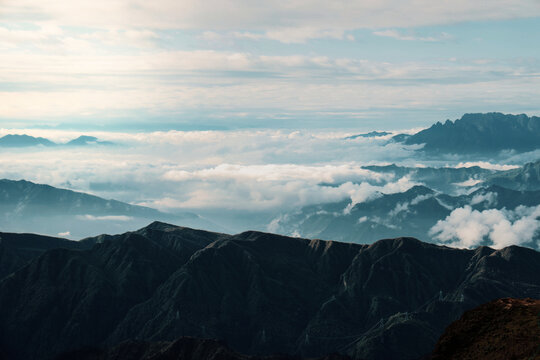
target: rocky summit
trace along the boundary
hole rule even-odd
[[[445,328],[465,311],[492,300],[505,297],[540,297],[540,253],[531,249],[513,246],[498,250],[482,247],[472,250],[450,248],[421,242],[412,238],[386,239],[367,245],[295,238],[253,231],[232,235],[202,231],[156,222],[137,231],[82,240],[83,247],[65,246],[26,253],[12,244],[3,254],[2,261],[8,261],[13,254],[24,254],[5,271],[0,283],[0,352],[10,359],[45,359],[82,348],[112,349],[127,341],[172,342],[186,336],[201,339],[217,339],[226,343],[232,351],[248,356],[282,354],[306,357],[319,357],[336,352],[357,359],[417,359],[430,354]]]

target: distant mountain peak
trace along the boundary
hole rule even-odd
[[[40,145],[45,146],[53,146],[57,144],[45,138],[39,137],[35,137],[24,134],[9,134],[0,138],[0,147],[21,147],[36,146]]]
[[[111,145],[115,144],[113,142],[105,141],[100,141],[97,137],[85,135],[81,135],[81,136],[66,143],[67,146],[77,146],[98,145]]]

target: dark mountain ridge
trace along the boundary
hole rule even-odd
[[[461,119],[453,121],[448,120],[443,124],[438,122],[430,127],[404,139],[404,144],[410,145],[417,144],[425,144],[423,151],[433,153],[450,153],[454,154],[473,153],[492,153],[504,150],[531,151],[540,148],[540,117],[533,116],[529,118],[526,114],[514,115],[494,112],[490,113],[464,114]]]
[[[213,233],[156,222],[135,232],[90,238],[83,241],[89,249],[49,249],[0,280],[0,346],[10,359],[43,359],[87,346],[114,346],[127,340],[173,341],[183,336],[224,340],[234,351],[250,355],[283,353],[305,356],[320,356],[335,352],[349,355],[357,359],[414,359],[429,353],[446,326],[468,309],[496,298],[532,296],[540,290],[540,252],[515,246],[499,250],[484,247],[473,250],[456,249],[424,243],[412,238],[389,239],[366,245],[294,238],[252,231],[234,235]]]

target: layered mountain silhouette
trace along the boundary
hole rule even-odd
[[[499,250],[483,247],[473,250],[456,249],[424,243],[412,238],[386,239],[367,245],[295,238],[251,231],[235,235],[207,232],[156,222],[140,230],[119,235],[107,235],[86,239],[81,243],[89,248],[62,248],[37,251],[30,260],[0,279],[0,347],[9,359],[45,359],[82,348],[113,349],[126,341],[171,342],[186,336],[224,341],[233,351],[248,355],[282,354],[317,357],[336,352],[358,359],[415,359],[430,353],[446,326],[461,316],[464,311],[497,298],[540,296],[540,253],[530,249],[513,246]]]
[[[511,189],[518,190],[540,190],[540,160],[534,162],[525,164],[523,167],[502,172],[494,173],[486,178],[486,183],[497,185]]]
[[[447,193],[454,192],[458,189],[463,189],[469,183],[475,184],[480,183],[491,184],[491,179],[497,177],[501,179],[500,183],[493,181],[493,184],[503,184],[502,179],[509,177],[516,178],[515,172],[523,171],[523,169],[517,169],[511,172],[507,171],[498,171],[489,169],[485,169],[477,166],[453,168],[455,167],[413,167],[399,166],[395,164],[380,166],[376,165],[364,166],[362,168],[375,172],[390,175],[395,179],[407,177],[412,181],[424,184],[426,186],[438,191]],[[533,183],[530,187],[525,185],[518,190],[536,190],[537,183]],[[524,176],[521,176],[520,180],[524,180]],[[532,178],[530,183],[535,182]],[[511,182],[506,180],[505,184]]]
[[[432,355],[430,360],[442,360],[459,359],[468,360],[485,359],[496,360],[519,359],[540,359],[540,299],[518,299],[506,298],[493,301],[466,312],[460,319],[452,323],[445,331],[439,340]]]
[[[0,179],[0,226],[3,231],[20,232],[34,232],[52,235],[69,232],[69,236],[80,238],[105,232],[121,232],[134,228],[142,226],[155,219],[166,221],[181,221],[186,224],[196,227],[212,227],[211,223],[192,213],[187,212],[174,214],[167,214],[151,208],[129,204],[114,200],[109,200],[87,194],[22,180],[17,181],[5,179]]]
[[[402,141],[406,145],[425,144],[422,150],[431,153],[449,153],[456,154],[479,153],[493,153],[505,150],[530,151],[540,148],[540,117],[533,116],[529,118],[526,114],[514,115],[495,113],[464,114],[460,119],[453,121],[447,120],[444,124],[439,122],[430,127],[411,136],[394,137],[394,141]]]
[[[502,209],[513,210],[520,206],[533,207],[540,205],[540,191],[521,191],[508,189],[495,185],[480,188],[468,194],[452,196],[437,192],[425,186],[415,186],[405,192],[390,194],[381,194],[373,199],[352,205],[351,200],[334,203],[307,206],[296,212],[290,213],[273,222],[279,233],[295,235],[311,238],[333,239],[341,241],[360,242],[370,243],[378,239],[395,237],[403,235],[415,237],[427,241],[433,241],[430,230],[438,221],[446,218],[454,209],[470,206],[472,210]],[[535,240],[528,246],[537,247]]]
[[[91,136],[83,135],[64,144],[59,144],[52,141],[48,139],[41,137],[34,137],[29,135],[23,134],[8,134],[0,138],[0,147],[28,147],[39,146],[39,145],[48,147],[53,146],[76,146],[99,145],[114,145],[114,143],[109,141],[102,141],[95,137]]]

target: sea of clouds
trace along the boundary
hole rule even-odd
[[[367,165],[395,163],[406,166],[447,166],[460,167],[477,166],[499,170],[514,168],[522,161],[535,159],[536,152],[527,156],[509,153],[505,159],[474,161],[452,157],[436,160],[423,158],[416,153],[420,146],[406,146],[390,141],[391,134],[383,137],[346,139],[353,132],[262,130],[240,130],[236,131],[174,131],[135,133],[105,132],[89,132],[85,134],[116,143],[115,146],[62,147],[0,148],[0,178],[21,179],[94,194],[99,196],[152,207],[168,212],[190,211],[201,214],[224,214],[226,209],[230,217],[221,215],[223,226],[231,231],[239,231],[249,228],[266,229],[269,222],[277,216],[311,204],[330,203],[350,199],[352,204],[368,200],[382,193],[402,192],[419,183],[408,178],[374,172],[361,167]],[[477,213],[466,208],[455,211],[434,228],[433,233],[437,240],[457,246],[473,246],[478,243],[481,236],[488,235],[495,245],[504,243],[497,234],[503,230],[488,219],[493,213]],[[12,130],[2,129],[0,136],[10,133],[26,134],[45,137],[61,144],[82,134],[72,131],[26,129]],[[520,215],[532,217],[520,211],[515,213],[497,211],[498,219],[506,218],[512,231],[521,229]],[[480,231],[469,224],[470,234],[464,235],[452,229],[463,219],[484,226]],[[236,221],[233,217],[247,217],[239,226],[226,223]],[[254,221],[249,220],[256,214],[263,214]]]

